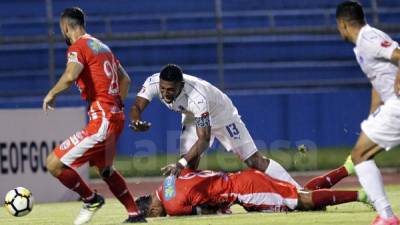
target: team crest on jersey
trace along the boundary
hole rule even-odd
[[[88,40],[88,45],[92,50],[95,54],[97,54],[105,52],[110,52],[110,51],[109,47],[104,44],[101,42],[97,40],[91,39]]]
[[[164,199],[167,201],[171,200],[176,195],[175,178],[174,176],[168,176],[164,181],[163,185],[163,189]]]

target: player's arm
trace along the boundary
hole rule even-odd
[[[398,65],[398,69],[394,86],[395,90],[395,94],[398,96],[400,96],[400,49],[398,48],[396,48],[393,52],[391,57],[391,61],[396,64]]]
[[[374,113],[379,106],[383,104],[383,103],[378,93],[375,89],[376,88],[372,88],[371,93],[371,99],[370,114]]]
[[[141,115],[142,113],[150,102],[150,101],[145,98],[138,96],[137,96],[133,105],[129,113],[131,120],[130,124],[129,125],[130,128],[137,132],[144,131],[148,130],[150,127],[151,125],[152,124],[141,120]]]
[[[131,84],[131,80],[128,74],[121,64],[119,64],[118,71],[118,75],[120,92],[120,96],[123,101],[125,100],[129,93],[130,86]]]
[[[205,125],[200,126],[198,125],[197,124],[196,131],[198,139],[188,152],[178,163],[181,166],[185,167],[188,166],[184,164],[195,162],[201,155],[209,146],[210,141],[211,137],[211,128],[209,122]],[[196,120],[202,119],[204,118],[196,118]],[[187,163],[184,162],[186,161]],[[183,161],[183,166],[182,164]]]
[[[187,154],[183,157],[175,164],[170,164],[162,168],[163,175],[170,175],[179,176],[180,172],[184,168],[190,163],[195,162],[201,155],[209,146],[210,141],[211,137],[211,131],[210,120],[207,112],[204,116],[195,118],[196,124],[196,131],[198,139],[190,149]]]
[[[48,109],[53,109],[55,100],[57,95],[66,90],[70,88],[70,87],[77,79],[80,73],[82,72],[83,68],[82,64],[74,62],[68,62],[65,70],[61,77],[56,84],[48,93],[44,99],[43,102],[43,109],[46,113]]]

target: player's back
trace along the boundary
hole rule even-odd
[[[394,41],[385,33],[375,28],[366,25],[360,30],[354,50],[357,60],[361,68],[368,78],[377,92],[378,92],[382,100],[385,101],[394,95],[394,83],[397,71],[397,66],[391,62],[391,56],[394,50],[398,47],[398,43]]]
[[[120,104],[118,76],[118,69],[119,63],[108,46],[103,43],[99,40],[87,34],[83,36],[68,48],[68,61],[80,63],[83,67],[83,70],[77,79],[76,83],[81,92],[82,98],[90,102],[98,101],[111,104]]]
[[[159,196],[168,215],[185,215],[190,214],[192,207],[201,205],[206,203],[210,205],[215,204],[221,201],[226,201],[225,194],[229,193],[231,186],[228,174],[210,171],[192,171],[187,169],[182,171],[180,176],[176,179],[171,176],[165,179],[163,184],[157,192],[158,196]]]
[[[210,113],[212,123],[214,128],[223,126],[227,125],[227,123],[239,118],[240,118],[238,112],[236,108],[229,97],[219,89],[208,82],[199,78],[190,75],[184,74],[185,85],[184,89],[188,94],[191,99],[197,99],[201,100],[203,97],[208,102],[209,110],[209,115]]]

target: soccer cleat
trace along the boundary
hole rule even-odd
[[[371,225],[400,225],[400,219],[395,216],[392,217],[388,219],[383,218],[379,215],[377,215],[377,216],[373,222],[372,221]]]
[[[370,204],[370,202],[368,198],[367,194],[363,189],[359,189],[361,190],[358,190],[358,201],[361,202],[368,204]]]
[[[374,206],[368,197],[366,192],[362,189],[358,190],[358,201],[363,203],[365,204],[373,210],[375,211],[375,210]]]
[[[95,196],[92,201],[86,202],[84,202],[82,209],[81,209],[79,214],[75,220],[74,223],[74,225],[81,225],[89,222],[97,211],[105,204],[105,202],[104,198],[100,195],[96,193],[95,192]]]
[[[147,221],[144,216],[140,214],[140,215],[133,216],[129,216],[124,222],[125,223],[147,223]]]
[[[355,175],[355,170],[354,165],[351,158],[351,155],[349,155],[346,159],[345,163],[343,165],[348,173],[349,176]]]

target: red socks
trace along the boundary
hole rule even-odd
[[[339,168],[331,171],[326,174],[314,178],[308,182],[304,187],[308,190],[316,190],[326,188],[330,188],[336,184],[338,182],[344,178],[348,176],[348,173],[344,166],[343,166]]]
[[[91,189],[90,189],[86,183],[74,169],[70,168],[65,168],[61,174],[57,177],[61,183],[71,190],[72,190],[79,194],[80,196],[83,200],[87,200],[95,195]]]
[[[343,203],[351,202],[359,200],[358,199],[358,192],[356,191],[339,191],[335,190],[321,189],[322,190],[318,190],[312,191],[312,201],[315,208],[318,208],[323,207],[329,205],[335,205]]]
[[[135,216],[138,215],[139,211],[134,201],[134,199],[131,193],[128,188],[124,179],[120,174],[118,171],[114,170],[111,175],[110,177],[104,179],[104,181],[108,184],[109,188],[114,195],[123,204],[127,210],[129,215]]]

